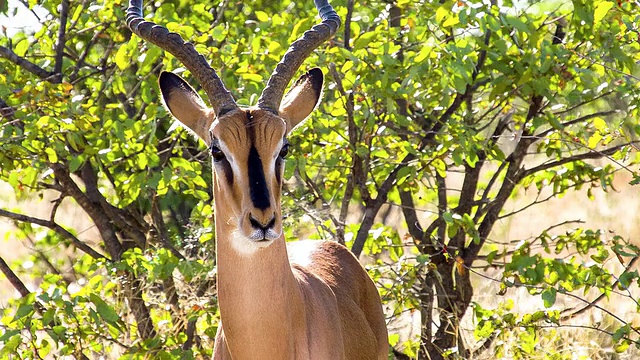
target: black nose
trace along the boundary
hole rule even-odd
[[[259,229],[265,231],[274,227],[276,219],[274,215],[269,222],[265,224],[262,223],[257,220],[251,216],[249,218],[251,224],[254,228]]]

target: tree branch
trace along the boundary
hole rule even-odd
[[[348,0],[347,3],[347,13],[345,18],[344,27],[344,45],[345,49],[350,50],[351,50],[350,43],[349,45],[351,34],[351,21],[353,13],[354,1],[355,0]]]
[[[588,152],[561,159],[553,162],[545,163],[523,171],[522,176],[523,177],[529,176],[536,173],[569,163],[581,160],[594,159],[598,159],[610,156],[614,154],[618,151],[625,147],[630,146],[634,146],[640,143],[640,141],[632,141],[616,146],[606,149],[598,151],[599,150],[592,150]]]
[[[48,80],[51,76],[55,74],[47,71],[31,62],[19,56],[9,48],[0,45],[0,57],[8,60],[20,67],[31,73],[44,80]]]
[[[565,127],[580,123],[593,118],[602,116],[606,116],[614,114],[619,112],[619,110],[611,110],[609,111],[604,111],[590,114],[562,123],[562,126]],[[538,138],[542,138],[546,136],[552,132],[558,130],[554,128],[550,128],[534,136]]]
[[[458,205],[454,211],[459,214],[467,214],[471,215],[471,211],[475,203],[474,200],[481,170],[484,162],[484,154],[481,159],[472,167],[466,163],[464,165],[465,173]],[[466,239],[466,235],[464,231],[458,231],[455,237],[450,240],[449,246],[457,248],[461,248],[464,246]]]
[[[62,81],[62,73],[63,59],[65,43],[65,36],[66,28],[69,6],[69,0],[62,0],[61,5],[60,20],[56,50],[54,70],[54,74],[56,74],[56,78],[57,82]]]
[[[2,99],[0,97],[0,116],[1,116],[9,121],[15,120],[14,119],[15,109],[9,105]]]
[[[29,296],[30,292],[24,284],[19,278],[11,269],[2,257],[0,257],[0,270],[6,277],[15,289],[19,292],[22,297]]]
[[[412,194],[410,191],[400,189],[399,194],[401,202],[401,207],[409,233],[413,238],[415,243],[424,243],[424,234],[418,218],[416,212]]]
[[[155,229],[156,234],[158,239],[162,246],[169,250],[175,257],[181,260],[187,260],[174,246],[172,246],[169,240],[169,234],[167,230],[157,198],[154,196],[152,201],[152,205],[151,213],[153,224],[152,228]]]
[[[103,259],[107,257],[94,250],[61,226],[53,221],[36,218],[0,209],[0,217],[8,218],[17,221],[30,223],[49,228],[57,233],[64,238],[71,241],[75,246],[95,259]]]
[[[532,135],[526,125],[538,115],[542,109],[544,97],[538,94],[534,94],[531,98],[524,124],[522,124],[523,132],[522,136],[515,149],[506,159],[509,164],[507,168],[504,180],[500,189],[493,202],[483,209],[486,213],[478,229],[480,241],[476,243],[472,242],[464,251],[463,261],[467,267],[471,266],[488,237],[503,208],[505,203],[517,185],[524,177],[525,172],[521,167],[528,149],[536,140]],[[558,22],[552,43],[554,45],[561,44],[566,34],[562,24]]]
[[[112,228],[111,222],[105,215],[103,209],[92,202],[69,175],[68,169],[60,163],[50,164],[56,178],[64,188],[66,192],[77,202],[92,219],[99,231],[112,260],[119,261],[124,250],[115,232]]]

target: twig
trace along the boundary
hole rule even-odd
[[[19,0],[25,7],[25,8],[29,10],[32,14],[38,21],[38,22],[42,22],[41,18],[38,16],[37,12],[34,11],[29,5],[28,1],[26,0]]]
[[[24,284],[18,277],[11,269],[2,257],[0,257],[0,270],[6,277],[15,289],[20,293],[23,298],[27,296],[31,293]]]
[[[0,116],[4,117],[5,118],[9,121],[15,120],[14,119],[15,109],[9,105],[2,99],[0,97]]]
[[[636,144],[640,144],[640,141],[633,141],[599,151],[595,150],[561,159],[553,162],[545,163],[523,171],[522,176],[523,178],[536,173],[542,171],[555,167],[563,165],[567,163],[574,162],[580,160],[597,159],[610,156],[614,154],[625,147]]]
[[[224,11],[227,7],[230,0],[225,0],[219,5],[219,9],[217,9],[217,14],[215,19],[210,28],[211,29],[215,28],[222,20],[224,13]]]
[[[614,114],[619,112],[619,110],[612,110],[606,111],[598,112],[590,114],[562,123],[562,126],[565,127],[586,121],[587,120],[597,117],[606,116]],[[540,133],[535,135],[537,138],[542,138],[546,136],[550,133],[558,129],[550,128]]]
[[[6,217],[16,221],[32,223],[51,229],[63,237],[71,241],[75,246],[95,259],[103,259],[107,257],[99,253],[81,241],[68,231],[58,224],[52,221],[32,217],[7,211],[3,209],[0,209],[0,217]]]

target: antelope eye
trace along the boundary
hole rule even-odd
[[[285,143],[281,149],[279,153],[279,157],[281,158],[285,158],[288,155],[289,151],[289,144],[287,143]]]
[[[212,156],[215,162],[220,161],[225,159],[225,155],[221,149],[217,146],[213,145],[211,145],[210,150]]]

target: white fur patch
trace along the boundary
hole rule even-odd
[[[273,243],[273,240],[253,240],[241,234],[240,231],[233,231],[231,239],[231,244],[234,249],[240,254],[244,256],[249,256],[255,254],[259,250],[267,247]]]
[[[311,264],[311,260],[313,253],[317,251],[318,247],[318,240],[301,240],[295,242],[289,243],[287,248],[290,262],[297,264],[303,267],[307,267]]]

